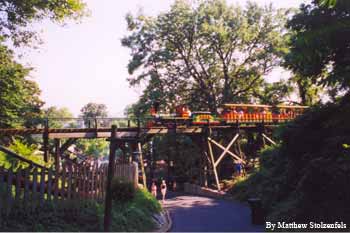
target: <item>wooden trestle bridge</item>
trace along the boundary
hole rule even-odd
[[[139,159],[143,176],[143,183],[146,187],[146,178],[143,161],[142,152],[142,145],[150,141],[153,136],[161,134],[183,135],[190,137],[194,143],[196,143],[202,151],[204,163],[201,163],[201,170],[206,176],[208,167],[212,168],[218,190],[220,190],[219,179],[217,168],[224,157],[229,156],[236,162],[246,164],[247,162],[243,156],[240,149],[239,142],[243,135],[248,135],[252,133],[256,133],[260,136],[261,142],[275,143],[269,136],[273,128],[277,126],[277,123],[252,122],[246,123],[238,122],[234,124],[220,125],[213,125],[207,124],[195,126],[187,125],[177,125],[176,122],[170,126],[142,127],[139,120],[135,126],[130,126],[130,120],[124,119],[128,122],[127,127],[117,127],[113,125],[110,127],[97,127],[97,123],[94,128],[49,128],[47,124],[42,128],[4,129],[0,129],[0,137],[19,135],[29,135],[33,137],[42,137],[43,141],[42,149],[44,153],[44,160],[48,162],[49,156],[49,139],[53,139],[55,143],[54,150],[54,154],[56,170],[59,169],[60,159],[70,159],[65,154],[66,150],[79,139],[106,138],[110,143],[109,170],[108,174],[114,174],[113,168],[115,161],[115,154],[117,149],[125,150],[126,145],[139,155]],[[220,143],[215,139],[218,134],[223,135],[230,139],[227,145]],[[231,149],[235,142],[239,149],[235,154]],[[8,153],[5,147],[0,146],[0,151]],[[60,144],[62,139],[66,139],[64,143]],[[215,152],[219,152],[218,149],[222,152],[216,154]],[[202,179],[201,184],[205,183]],[[214,146],[218,148],[215,151]]]

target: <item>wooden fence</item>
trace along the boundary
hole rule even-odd
[[[42,206],[46,201],[69,200],[77,200],[92,199],[100,201],[104,200],[106,185],[106,181],[108,169],[108,164],[99,165],[96,163],[86,165],[81,165],[63,164],[59,173],[51,169],[46,169],[35,167],[30,167],[14,170],[13,168],[7,169],[0,167],[0,210],[11,208],[15,203],[20,202],[34,206]],[[138,173],[137,164],[116,164],[115,171],[115,176],[123,177],[137,186],[137,181]]]

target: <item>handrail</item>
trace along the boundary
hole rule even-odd
[[[35,165],[36,166],[43,169],[49,169],[45,167],[28,159],[27,159],[20,155],[0,145],[0,151],[1,151],[18,159],[24,162],[26,162],[31,165]]]

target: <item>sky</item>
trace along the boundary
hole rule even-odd
[[[131,88],[126,80],[128,76],[127,65],[130,58],[129,50],[121,46],[120,39],[127,35],[125,15],[130,12],[136,14],[141,7],[143,12],[149,15],[156,15],[169,9],[174,0],[128,0],[124,1],[112,0],[85,0],[91,15],[82,19],[80,23],[68,22],[65,26],[54,24],[46,20],[33,27],[40,31],[43,43],[38,50],[26,49],[19,61],[34,68],[30,77],[37,82],[42,92],[41,96],[45,103],[45,107],[53,106],[66,107],[77,117],[82,107],[89,102],[101,103],[106,104],[110,116],[115,117],[122,116],[126,106],[137,101],[142,92],[141,88]],[[260,4],[267,4],[272,2],[275,7],[297,7],[308,0],[255,0]],[[288,77],[289,73],[278,68],[269,76],[273,80],[282,77]],[[243,5],[247,0],[227,0],[228,3],[238,3]]]

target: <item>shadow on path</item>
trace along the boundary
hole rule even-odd
[[[264,231],[264,226],[256,226],[251,224],[250,208],[242,203],[222,200],[205,197],[184,195],[185,194],[179,194],[169,193],[168,198],[163,205],[163,206],[169,210],[173,223],[171,231],[174,232],[211,232],[254,231]]]

